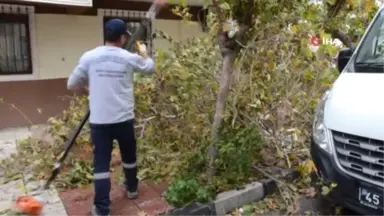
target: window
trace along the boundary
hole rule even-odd
[[[383,23],[380,27],[380,30],[378,35],[375,39],[375,43],[374,44],[375,48],[374,55],[384,55],[384,25]]]
[[[142,41],[147,45],[148,53],[151,54],[152,52],[152,36],[151,38],[152,33],[151,28],[152,30],[151,22],[149,22],[149,26],[145,29],[145,33],[138,38],[137,40],[141,40]],[[133,34],[139,27],[141,22],[141,19],[139,18],[134,18],[116,17],[119,19],[123,20],[127,25],[128,30]],[[108,20],[116,18],[114,17],[104,17],[104,25]],[[133,46],[128,49],[128,50],[132,52],[135,52],[135,46]]]
[[[29,20],[27,14],[14,14],[0,13],[0,75],[13,75],[28,74],[32,74],[31,50],[30,48],[29,25]]]

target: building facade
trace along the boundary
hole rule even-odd
[[[103,23],[110,18],[120,18],[126,21],[128,26],[133,30],[143,18],[151,3],[147,0],[138,1],[122,0],[22,0],[0,1],[0,128],[13,127],[45,123],[49,117],[59,115],[69,104],[69,97],[74,95],[66,89],[66,80],[76,65],[81,54],[86,51],[104,43],[103,32]],[[204,33],[198,20],[205,16],[200,3],[194,0],[195,4],[190,6],[190,12],[193,16],[195,23],[191,25],[185,24],[171,12],[171,6],[161,11],[143,37],[152,53],[157,49],[166,49],[170,46],[166,41],[151,37],[156,30],[162,30],[178,41],[189,37],[198,36]]]

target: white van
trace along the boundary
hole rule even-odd
[[[383,215],[384,198],[384,7],[382,6],[375,16],[356,49],[348,49],[340,51],[338,58],[338,68],[341,73],[338,78],[333,84],[332,88],[325,93],[320,102],[316,111],[313,125],[311,149],[312,158],[317,167],[320,176],[338,185],[332,191],[329,196],[334,202],[361,214],[370,215]]]

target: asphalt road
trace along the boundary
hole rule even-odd
[[[303,197],[300,202],[300,214],[298,215],[309,216],[322,216],[326,215],[329,216],[333,215],[342,216],[354,216],[354,215],[358,216],[360,215],[356,213],[347,209],[341,209],[341,210],[338,215],[335,207],[329,202],[323,199],[323,198],[319,196],[315,198],[307,198]],[[281,216],[285,215],[283,211],[282,213],[276,212],[268,212],[262,215],[263,216]]]
[[[335,207],[329,202],[320,196],[319,196],[315,198],[302,198],[300,202],[300,215],[311,215],[358,215],[360,215],[356,213],[347,209],[342,208],[339,214],[337,214],[337,211]]]
[[[336,208],[332,203],[328,201],[322,196],[318,194],[318,195],[313,198],[309,198],[303,195],[303,196],[300,201],[300,211],[299,215],[308,216],[312,216],[316,215],[321,216],[325,215],[330,216],[336,215],[341,216],[339,215],[350,216],[360,216],[360,214],[344,208]],[[276,216],[285,215],[285,212],[281,213],[277,212],[268,212],[262,215],[265,216],[270,216],[274,215]],[[315,183],[316,182],[317,182],[316,178],[318,178],[314,174],[312,183],[312,187],[317,187]],[[285,174],[279,174],[278,172],[274,171],[273,175],[277,175],[286,176]],[[288,170],[286,170],[288,171],[283,171],[287,173],[292,172]],[[294,177],[289,177],[292,178],[296,178]]]

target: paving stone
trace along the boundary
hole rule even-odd
[[[122,216],[138,215],[138,212],[142,211],[131,201],[126,199],[123,200],[119,200],[111,203],[111,215]],[[69,215],[73,216],[77,216],[80,214],[69,214]],[[87,207],[83,209],[86,209],[90,207]],[[90,204],[89,206],[91,206]]]
[[[149,202],[156,198],[161,198],[159,193],[145,183],[141,183],[138,188],[139,196],[138,198],[134,200],[135,204],[140,207],[141,206],[145,206]]]
[[[15,141],[11,140],[12,141],[6,140],[8,141],[0,141],[0,160],[2,160],[10,157],[12,154],[17,153],[17,146]]]
[[[11,210],[6,210],[1,212],[0,210],[0,216],[9,216],[9,212],[11,212]]]
[[[166,212],[172,208],[166,203],[166,201],[159,197],[151,199],[150,199],[144,202],[142,202],[136,205],[141,209],[141,210],[145,212],[149,215],[157,215]]]
[[[57,189],[52,189],[46,190],[42,190],[42,189],[34,191],[29,193],[30,196],[34,196],[37,199],[45,204],[50,204],[61,203],[61,199],[60,199],[56,190]]]
[[[166,191],[166,190],[168,187],[169,186],[165,183],[156,184],[150,181],[144,181],[144,183],[156,191],[161,196],[163,196],[164,191]]]
[[[17,127],[13,128],[8,128],[0,130],[0,140],[5,141],[14,141],[27,138],[32,136],[34,132],[30,127]]]
[[[56,202],[58,203],[50,204],[46,204],[44,207],[42,215],[45,216],[57,216],[55,215],[60,216],[67,216],[67,213],[64,206],[62,202]]]
[[[34,175],[33,175],[31,170],[27,170],[26,172],[28,173],[24,174],[24,181],[28,183],[34,181]]]
[[[47,132],[48,125],[42,124],[43,125],[38,125],[31,127],[30,132],[31,132],[31,136],[32,138],[42,140],[42,141],[52,143],[54,140],[50,134],[48,133]]]
[[[4,129],[0,130],[0,160],[5,159],[11,156],[12,154],[17,153],[17,143],[16,145],[17,140],[26,138],[32,135],[29,128],[27,127],[21,127],[19,128],[12,128]]]
[[[0,201],[0,215],[4,213],[5,213],[12,208],[12,202],[10,201]]]
[[[9,215],[8,211],[12,208],[15,202],[18,197],[27,195],[30,196],[34,196],[37,200],[41,200],[44,205],[43,215],[49,216],[54,215],[63,216],[67,216],[67,214],[63,204],[60,199],[56,190],[53,186],[48,190],[42,190],[44,182],[39,182],[33,181],[33,176],[30,171],[26,168],[24,176],[20,176],[20,179],[10,181],[1,176],[3,172],[0,169],[0,216]],[[0,161],[10,156],[14,153],[17,153],[17,145],[16,143],[18,139],[23,139],[32,136],[32,135],[37,138],[43,135],[43,127],[38,127],[32,128],[25,127],[21,128],[13,128],[0,130]],[[27,181],[26,185],[23,184]]]
[[[13,209],[13,205],[14,205],[16,200],[18,197],[26,195],[25,191],[24,190],[23,182],[20,178],[20,180],[12,181],[2,185],[0,185],[0,215],[4,213],[5,215],[9,210]]]
[[[166,201],[161,198],[161,194],[158,192],[152,187],[151,187],[149,183],[141,183],[138,189],[139,193],[139,197],[138,198],[134,200],[134,202],[137,206],[139,208],[145,212],[150,215],[156,215],[160,213],[166,212],[170,207],[166,202]]]
[[[17,197],[26,195],[25,189],[22,179],[20,179],[18,180],[9,182],[0,186],[0,201],[5,201],[9,200],[13,201],[17,199]]]
[[[28,181],[30,182],[24,181],[28,183],[26,183],[26,187],[28,191],[28,192],[32,192],[39,191],[43,186],[43,182],[33,181]]]
[[[8,128],[0,130],[0,140],[7,141],[20,139],[25,138],[31,135],[30,129],[27,127],[18,127],[14,128]]]

